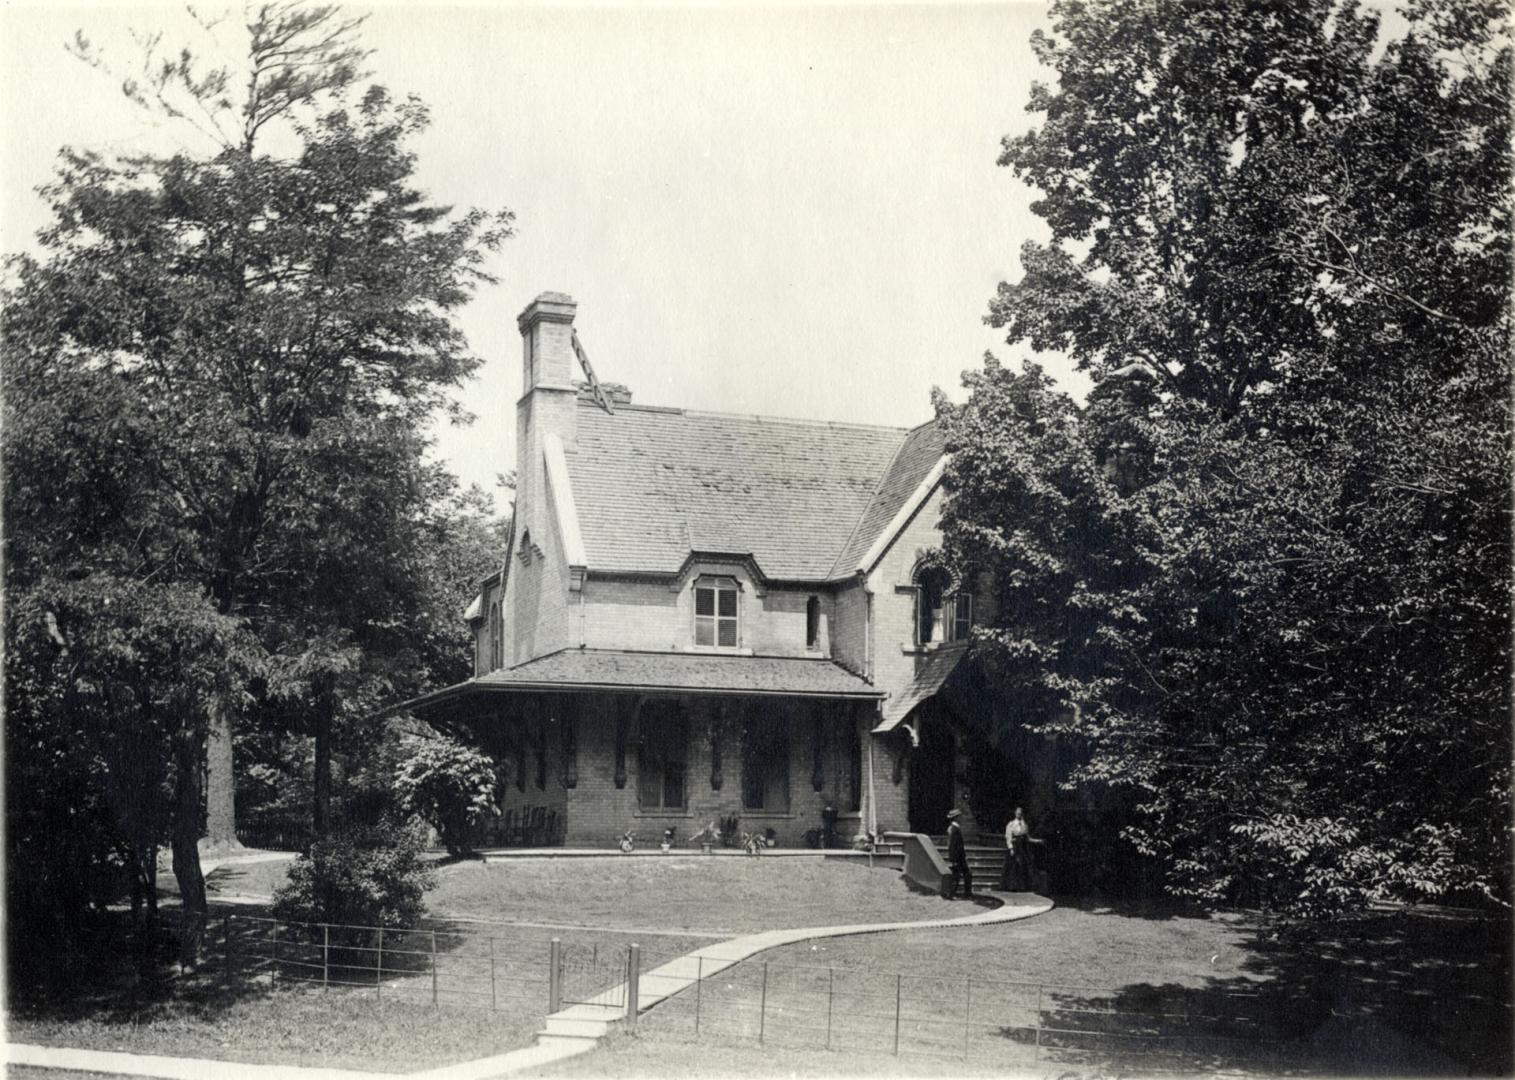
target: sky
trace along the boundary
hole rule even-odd
[[[418,182],[438,203],[514,211],[517,233],[489,263],[499,284],[483,287],[458,320],[484,365],[458,397],[476,419],[469,427],[438,425],[436,451],[464,481],[493,490],[496,475],[514,467],[514,403],[521,392],[517,314],[543,291],[566,291],[579,302],[576,328],[601,380],[628,383],[637,403],[908,427],[930,419],[933,385],[961,400],[960,375],[991,349],[1004,361],[1026,355],[982,321],[997,284],[1018,277],[1020,245],[1048,234],[1029,208],[1036,195],[996,162],[1001,138],[1036,122],[1024,109],[1032,80],[1051,78],[1030,53],[1029,35],[1046,21],[1043,4],[1021,2],[971,6],[596,7],[500,5],[360,6],[373,81],[427,102],[434,123],[417,142]],[[131,30],[164,30],[165,40],[234,50],[236,38],[208,39],[175,8],[137,5],[6,4],[0,7],[0,244],[7,253],[30,249],[47,213],[34,188],[48,180],[60,145],[113,152],[212,145],[183,124],[154,122],[119,95],[118,81],[66,55],[64,45],[80,27],[114,64],[132,60]],[[1045,365],[1075,395],[1088,385],[1057,356]]]

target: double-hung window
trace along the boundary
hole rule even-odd
[[[963,641],[968,639],[973,622],[972,595],[969,591],[963,590],[956,594],[954,600],[954,613],[951,634],[951,641]]]
[[[638,784],[638,800],[641,811],[678,810],[686,807],[686,783],[689,728],[687,720],[675,709],[650,709],[642,716]]]
[[[705,647],[736,648],[738,644],[738,590],[735,580],[722,578],[702,578],[695,585],[695,645]]]

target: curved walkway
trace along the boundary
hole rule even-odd
[[[809,940],[891,931],[992,925],[1028,918],[1052,909],[1053,901],[1035,894],[986,892],[999,905],[957,918],[891,923],[839,925],[776,930],[744,935],[698,949],[640,976],[638,983],[638,1014],[762,951]],[[549,1016],[535,1046],[428,1072],[426,1080],[485,1080],[522,1071],[591,1051],[612,1025],[624,1019],[625,1007],[613,1003],[627,1000],[624,983],[597,996],[600,1003],[574,1005]]]
[[[18,1044],[5,1046],[5,1058],[9,1063],[175,1080],[195,1080],[207,1076],[269,1080],[284,1076],[298,1080],[393,1080],[399,1074],[414,1080],[487,1080],[542,1066],[591,1051],[612,1025],[624,1019],[626,994],[625,983],[599,994],[596,1001],[569,1007],[551,1015],[534,1045],[507,1053],[409,1074],[373,1073],[354,1070],[257,1065],[204,1059],[155,1057],[134,1054],[67,1049]],[[638,1014],[762,951],[807,940],[891,931],[992,925],[1024,919],[1046,912],[1054,906],[1050,899],[1029,893],[999,893],[991,890],[985,894],[998,904],[957,918],[905,922],[824,926],[767,931],[739,936],[697,949],[638,977]]]

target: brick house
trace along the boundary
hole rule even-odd
[[[949,806],[968,808],[959,787],[964,751],[947,690],[963,656],[968,629],[993,600],[986,588],[960,589],[922,560],[937,545],[943,446],[934,421],[909,429],[705,413],[633,403],[625,387],[576,382],[575,302],[564,294],[544,293],[521,314],[523,393],[517,404],[517,494],[508,556],[466,613],[475,635],[475,676],[403,706],[424,719],[465,725],[501,765],[501,810],[486,841],[604,847],[630,827],[645,845],[673,827],[679,839],[732,814],[743,832],[772,832],[782,846],[800,846],[828,800],[838,812],[837,836],[908,828],[939,833]]]

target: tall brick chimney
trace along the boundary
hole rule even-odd
[[[508,656],[515,664],[563,645],[566,631],[566,583],[558,583],[561,542],[549,500],[544,447],[549,435],[556,435],[568,457],[576,453],[576,414],[577,390],[572,378],[577,364],[571,340],[577,303],[564,293],[544,292],[518,316],[518,326],[523,339],[522,394],[517,403],[517,482],[515,504],[516,549],[507,582]],[[543,553],[522,558],[521,544],[529,535],[530,547]]]

